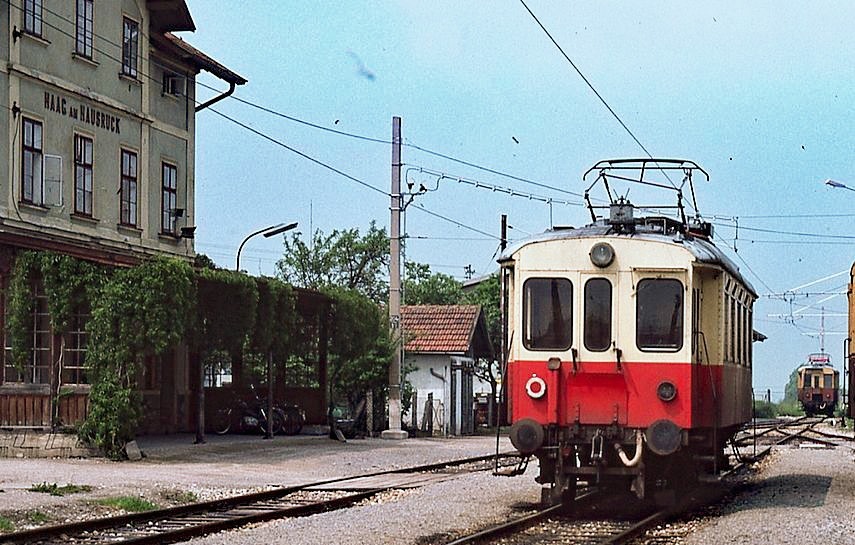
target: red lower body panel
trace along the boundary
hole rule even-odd
[[[681,428],[726,427],[748,421],[751,416],[751,369],[739,366],[701,365],[682,362],[667,363],[629,362],[578,362],[575,368],[571,362],[563,362],[558,370],[549,370],[545,361],[512,361],[509,366],[509,391],[512,423],[526,417],[543,424],[619,425],[623,427],[645,428],[659,419],[669,419]],[[657,394],[657,388],[664,381],[672,382],[678,394],[670,401],[662,401]],[[539,380],[545,385],[545,391],[540,392]],[[529,391],[542,395],[535,397]]]

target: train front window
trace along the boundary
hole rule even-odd
[[[636,336],[637,346],[643,350],[658,350],[677,351],[681,349],[683,344],[683,287],[680,281],[672,279],[643,279],[638,283],[636,301]]]
[[[584,306],[584,342],[585,348],[591,351],[605,351],[611,346],[611,330],[612,318],[611,314],[612,302],[612,286],[609,280],[602,278],[592,278],[585,283]]]
[[[822,386],[826,389],[830,389],[834,388],[833,383],[833,375],[827,374],[823,376],[824,382],[824,386]]]
[[[569,280],[558,278],[531,278],[526,281],[523,288],[523,327],[524,331],[523,340],[524,346],[530,350],[568,350],[572,344],[572,285]]]

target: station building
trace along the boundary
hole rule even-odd
[[[196,77],[203,69],[227,83],[230,91],[247,81],[171,33],[196,30],[185,0],[7,0],[0,11],[0,119],[0,227],[0,286],[5,290],[16,254],[23,249],[47,250],[101,263],[131,266],[150,256],[164,255],[193,260],[196,213],[194,203],[195,113],[224,94],[200,105],[196,98]],[[22,370],[10,363],[7,338],[0,374],[0,427],[48,427],[58,420],[71,425],[85,418],[88,389],[84,362],[86,315],[75,316],[73,330],[61,336],[51,330],[46,299],[36,287],[32,329],[32,356]],[[187,350],[176,350],[172,356],[153,362],[141,387],[160,431],[186,429],[192,409]],[[69,395],[58,396],[60,384]]]

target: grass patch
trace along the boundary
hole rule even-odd
[[[184,504],[194,503],[198,501],[198,497],[193,491],[173,490],[165,490],[161,495],[164,500],[171,503]]]
[[[36,510],[35,511],[31,511],[26,514],[26,519],[29,523],[34,524],[39,524],[39,525],[47,523],[51,519],[48,515],[40,511]]]
[[[15,525],[11,520],[6,517],[0,516],[0,532],[13,532],[15,529]]]
[[[87,485],[81,485],[67,484],[63,486],[58,486],[57,483],[50,483],[45,482],[37,484],[33,484],[28,490],[32,492],[47,493],[53,496],[63,496],[75,493],[88,492],[92,490],[92,487]]]
[[[134,496],[119,496],[115,497],[111,497],[95,500],[95,503],[99,505],[123,510],[127,512],[142,512],[157,509],[158,505],[142,498]]]

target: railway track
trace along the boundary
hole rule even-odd
[[[709,483],[696,489],[682,502],[675,506],[657,510],[640,505],[626,510],[627,505],[634,503],[634,498],[620,497],[608,499],[604,492],[592,489],[575,497],[574,506],[559,505],[540,510],[476,533],[461,537],[444,545],[481,545],[500,542],[504,545],[530,545],[542,543],[567,543],[593,545],[617,545],[631,543],[642,535],[644,544],[668,544],[677,541],[689,532],[688,528],[664,526],[659,523],[687,516],[719,501],[732,488],[733,482],[729,480],[745,470],[749,464],[766,456],[775,444],[782,444],[811,432],[826,435],[833,435],[832,439],[853,441],[852,437],[821,432],[813,429],[825,419],[801,419],[773,422],[761,427],[760,436],[768,437],[770,445],[752,457],[747,457],[719,476],[718,483]],[[587,503],[595,505],[596,509],[581,509]],[[780,437],[772,437],[773,430],[778,430]]]
[[[592,489],[577,495],[571,506],[556,505],[449,542],[445,545],[482,545],[500,541],[504,545],[522,545],[546,543],[567,543],[593,545],[616,545],[628,542],[672,514],[672,509],[655,510],[628,499],[625,495],[606,495],[602,490]],[[606,512],[611,513],[607,518],[601,515]]]
[[[496,455],[490,455],[334,479],[242,495],[224,499],[196,503],[164,509],[37,528],[0,536],[0,543],[39,545],[46,544],[106,544],[141,545],[173,543],[250,524],[282,518],[303,516],[347,507],[391,489],[413,488],[472,472],[494,470],[496,466]],[[515,454],[501,454],[502,466],[516,463],[519,457]]]
[[[752,446],[763,446],[767,449],[773,446],[795,441],[800,442],[808,442],[830,447],[835,447],[846,441],[855,441],[855,437],[820,430],[816,428],[827,421],[828,417],[804,417],[793,419],[776,419],[766,422],[761,422],[746,428],[742,434],[736,438],[735,443],[737,447]]]

